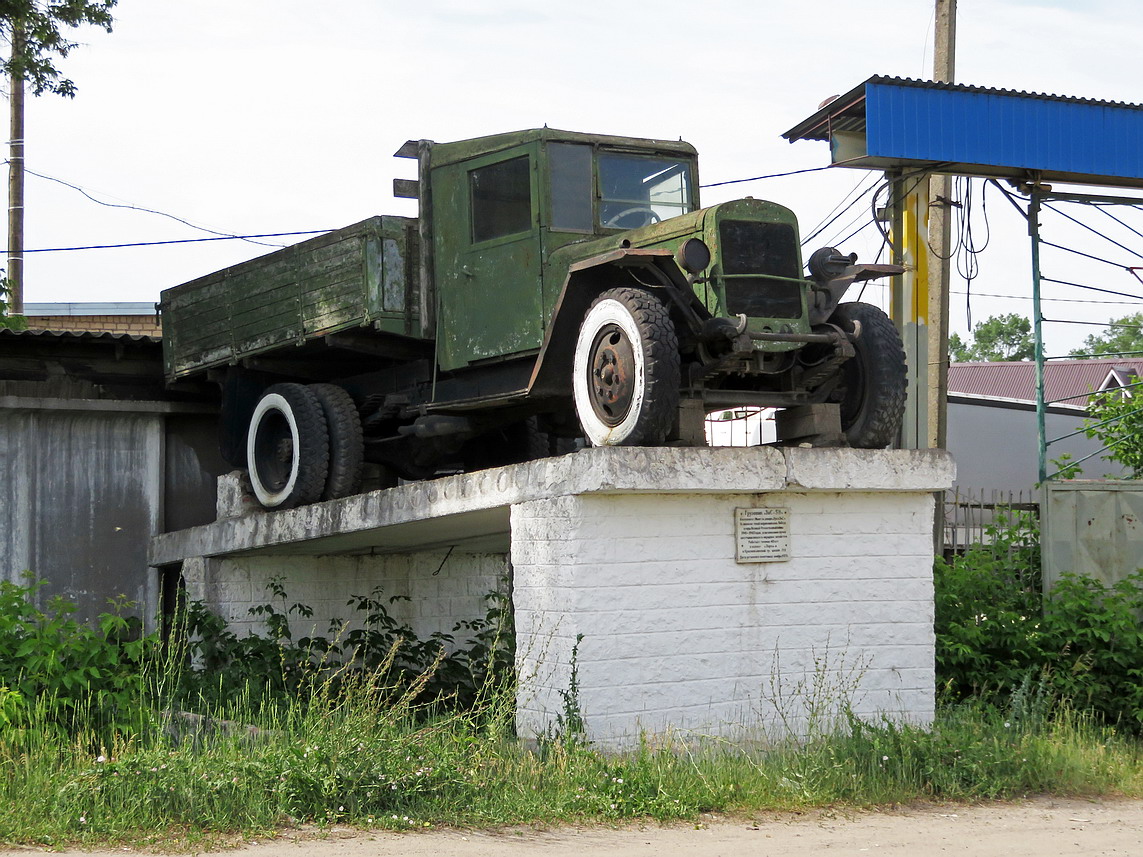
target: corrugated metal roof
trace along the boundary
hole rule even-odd
[[[949,392],[1029,402],[1035,402],[1035,363],[1028,361],[1012,362],[955,363],[950,365],[948,380]],[[1083,406],[1089,394],[1102,388],[1112,369],[1122,369],[1124,374],[1132,373],[1143,377],[1143,358],[1120,358],[1047,361],[1045,365],[1045,401]]]
[[[145,342],[158,344],[162,342],[161,337],[135,334],[89,331],[74,331],[35,329],[15,330],[0,327],[0,337],[25,337],[50,338],[64,340],[89,340]]]
[[[830,102],[782,136],[789,140],[829,140],[835,164],[882,169],[909,167],[956,174],[1023,178],[1031,172],[1044,179],[1143,188],[1143,105],[958,84],[876,76]]]

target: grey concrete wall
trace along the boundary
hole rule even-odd
[[[948,448],[958,462],[955,487],[973,491],[1030,491],[1038,481],[1038,439],[1035,409],[1023,407],[1005,407],[983,402],[950,400],[948,408]],[[1055,459],[1067,451],[1077,460],[1098,451],[1102,444],[1079,434],[1048,447],[1048,460]],[[1048,439],[1061,437],[1079,429],[1084,419],[1082,414],[1047,413],[1045,422]],[[1084,464],[1085,472],[1095,479],[1109,473],[1121,473],[1120,467],[1097,457]]]
[[[222,459],[218,451],[218,419],[216,415],[179,414],[169,416],[165,422],[165,434],[162,531],[169,532],[209,523],[215,520],[217,478],[232,469]]]
[[[1062,574],[1068,572],[1089,576],[1111,586],[1143,566],[1143,480],[1096,481],[1076,480],[1061,482],[1049,482],[1044,486],[1041,504],[1043,528],[1043,583],[1046,591],[1051,589]]]
[[[0,409],[0,471],[5,495],[0,500],[0,577],[18,583],[28,571],[50,583],[38,593],[41,605],[53,594],[60,594],[79,605],[78,618],[90,619],[107,609],[109,598],[124,596],[144,609],[155,606],[157,580],[147,564],[148,540],[160,530],[163,465],[163,418],[162,414],[95,411]]]

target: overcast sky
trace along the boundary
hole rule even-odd
[[[787,143],[779,135],[812,113],[826,97],[849,90],[873,74],[931,78],[933,0],[710,0],[706,2],[606,0],[421,0],[415,4],[398,0],[120,0],[114,34],[80,30],[81,46],[62,65],[79,87],[74,101],[48,96],[28,100],[27,169],[82,187],[101,201],[159,210],[216,231],[245,234],[335,229],[377,213],[413,214],[416,203],[391,198],[392,178],[413,176],[415,165],[390,156],[409,137],[446,141],[547,124],[569,130],[688,140],[698,147],[704,184],[826,165],[830,154],[825,143]],[[1143,27],[1134,0],[959,0],[957,81],[979,85],[1143,103],[1138,63]],[[246,241],[29,254],[24,301],[156,301],[160,290],[269,250]],[[157,215],[98,205],[68,187],[28,175],[25,247],[37,249],[206,237],[204,233]],[[973,320],[998,312],[1030,311],[1027,230],[1007,203],[994,193],[987,205],[994,240],[980,258],[974,293],[1016,295],[1017,299],[973,298]],[[835,170],[705,189],[703,204],[749,195],[776,200],[797,212],[806,235],[860,182],[874,178],[861,170]],[[1135,305],[1060,303],[1046,312],[1098,321],[1137,310]],[[1074,347],[1092,328],[1054,326],[1047,334],[1050,354]],[[964,281],[954,282],[952,329],[966,330]],[[880,237],[870,229],[844,246],[868,258],[877,252]],[[814,245],[845,235],[831,228]],[[865,299],[882,302],[882,289],[871,289]]]

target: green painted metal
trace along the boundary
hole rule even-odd
[[[543,357],[576,274],[588,259],[607,259],[573,303],[579,315],[566,323],[577,325],[593,294],[631,281],[653,252],[670,257],[689,239],[701,237],[712,253],[708,269],[690,277],[669,261],[673,288],[691,289],[708,316],[748,316],[751,330],[794,335],[811,333],[808,306],[815,284],[803,276],[796,217],[788,208],[763,200],[744,199],[699,209],[697,152],[685,142],[574,133],[545,128],[442,144],[418,143],[422,164],[420,190],[427,221],[379,216],[165,291],[162,297],[168,379],[175,380],[266,355],[289,360],[289,346],[314,344],[330,334],[354,329],[383,339],[367,353],[403,360],[401,338],[432,341],[436,373],[448,373],[499,361]],[[785,352],[803,347],[799,342],[757,341],[757,352]],[[419,316],[427,309],[435,310],[435,323],[422,327]],[[751,259],[735,270],[735,252]]]
[[[167,376],[173,380],[341,331],[362,328],[405,336],[412,329],[416,308],[408,305],[410,248],[415,247],[415,221],[404,217],[376,217],[163,291],[160,304],[164,328],[164,357]]]
[[[540,166],[539,143],[531,142],[432,169],[434,256],[439,305],[438,326],[438,359],[442,370],[450,370],[484,359],[524,352],[538,348],[543,335],[538,177]],[[516,172],[523,171],[528,200],[524,219],[518,223],[507,222],[505,234],[479,235],[471,198],[475,179],[507,164]]]

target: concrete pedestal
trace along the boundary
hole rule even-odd
[[[240,597],[252,598],[261,580],[285,564],[292,578],[325,594],[331,605],[373,582],[400,580],[413,612],[438,628],[473,616],[475,591],[487,586],[507,556],[511,559],[520,687],[517,705],[518,732],[525,740],[551,732],[567,705],[573,662],[577,672],[577,705],[591,740],[615,749],[630,746],[648,732],[767,740],[826,726],[843,706],[862,715],[925,723],[933,716],[932,492],[952,484],[952,459],[944,452],[819,449],[589,449],[570,456],[419,483],[284,512],[253,511],[153,540],[150,562],[159,567],[182,562],[190,590],[237,621]],[[772,509],[777,529],[757,544],[736,515],[738,509]],[[445,583],[431,569],[449,550],[450,575]]]

